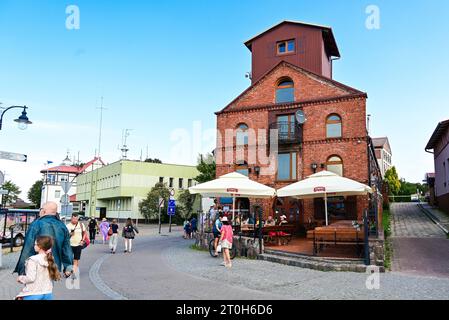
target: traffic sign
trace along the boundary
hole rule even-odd
[[[177,201],[170,199],[168,203],[168,207],[175,207],[176,206],[176,202]]]
[[[61,198],[60,202],[63,204],[69,204],[69,196],[66,194],[64,194]]]
[[[160,208],[163,208],[165,204],[165,200],[163,198],[159,198],[159,200],[158,204]]]
[[[10,160],[13,161],[26,162],[27,160],[27,155],[20,154],[8,152],[0,151],[0,159]]]
[[[170,207],[168,207],[167,215],[168,214],[170,216],[174,216],[176,212],[176,207],[174,206]]]
[[[0,189],[0,195],[6,195],[10,192],[7,190]]]
[[[72,185],[73,184],[67,181],[62,181],[61,183],[61,187],[65,194],[67,194],[69,191]]]

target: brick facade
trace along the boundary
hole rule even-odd
[[[368,141],[366,126],[366,94],[360,91],[285,61],[281,61],[253,84],[226,107],[217,113],[217,141],[216,156],[217,166],[216,173],[217,177],[240,168],[237,164],[237,160],[245,160],[250,171],[248,176],[253,180],[278,189],[313,174],[312,163],[318,164],[317,172],[326,168],[326,163],[331,156],[338,156],[343,161],[343,176],[370,185]],[[302,110],[307,120],[302,126],[301,139],[289,144],[279,143],[278,152],[296,152],[297,156],[296,168],[297,178],[292,181],[277,181],[277,154],[267,161],[270,151],[270,129],[272,124],[276,124],[278,115],[294,115],[297,110]],[[250,199],[250,209],[255,204],[262,205],[264,217],[275,214],[275,208],[282,206],[299,211],[287,218],[298,225],[303,225],[314,221],[319,203],[315,200],[299,200],[289,199]],[[279,104],[275,103],[277,83],[286,76],[294,82],[294,102]],[[369,201],[367,195],[358,197],[347,197],[346,200],[354,213],[350,218],[361,220],[364,210],[368,208]],[[342,135],[338,138],[326,138],[326,120],[333,113],[341,117]],[[246,124],[250,131],[248,144],[243,147],[236,147],[235,133],[229,132],[236,129],[242,123]],[[256,175],[256,167],[260,167],[260,174]]]

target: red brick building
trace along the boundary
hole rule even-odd
[[[252,53],[252,85],[220,111],[216,112],[218,133],[216,154],[217,168],[217,177],[230,172],[237,171],[246,174],[252,179],[277,189],[307,177],[315,172],[326,169],[369,185],[381,179],[379,169],[366,127],[366,93],[338,82],[332,79],[332,62],[340,56],[331,28],[298,22],[284,21],[249,40],[245,44]],[[252,205],[262,205],[264,216],[285,214],[290,223],[295,224],[299,230],[306,228],[308,224],[324,221],[324,199],[304,200],[286,199],[270,200],[242,199],[237,203],[237,208],[252,209]],[[369,197],[331,198],[329,205],[331,221],[340,219],[361,220],[364,210],[369,208]]]

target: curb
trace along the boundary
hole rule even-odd
[[[421,203],[418,203],[418,206],[429,219],[434,223],[447,235],[449,235],[449,230],[448,230],[443,226],[439,223],[439,219],[433,215],[430,211],[423,207]]]

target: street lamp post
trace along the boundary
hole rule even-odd
[[[7,108],[1,113],[0,120],[0,131],[2,128],[3,118],[5,113],[9,110],[12,109],[17,108],[21,108],[23,109],[22,114],[19,118],[15,119],[14,121],[18,123],[18,125],[19,129],[24,130],[26,129],[29,124],[31,124],[33,123],[29,120],[26,110],[29,108],[25,106],[12,106],[8,108]]]

